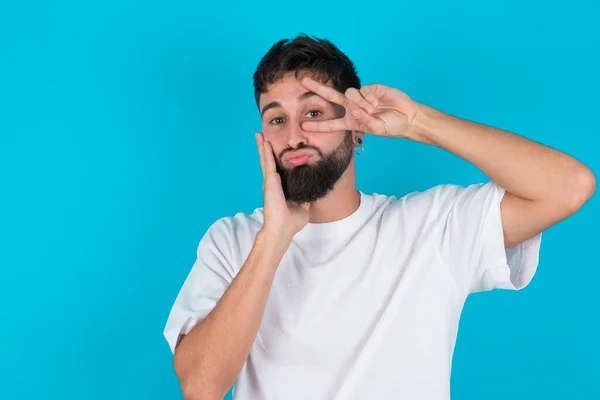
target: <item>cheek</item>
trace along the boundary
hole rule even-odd
[[[274,145],[280,141],[282,136],[282,135],[279,134],[271,127],[266,126],[268,127],[263,127],[263,129],[262,133],[265,140],[268,141]]]
[[[276,130],[271,127],[267,126],[268,127],[264,127],[262,132],[264,140],[268,141],[271,145],[276,155],[280,153],[287,146],[284,139],[284,135],[279,134]]]
[[[312,133],[308,135],[309,139],[309,143],[323,150],[323,151],[328,152],[334,149],[340,145],[344,140],[345,136],[345,132],[328,132],[326,133]]]

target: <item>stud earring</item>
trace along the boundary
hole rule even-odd
[[[362,155],[364,152],[364,148],[363,141],[361,137],[357,137],[356,140],[357,145],[356,146],[355,153],[358,155]]]

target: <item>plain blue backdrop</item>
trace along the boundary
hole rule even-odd
[[[383,83],[405,91],[416,100],[458,116],[511,130],[572,154],[599,173],[600,7],[595,0],[544,1],[500,0],[493,1],[263,2],[233,4],[228,2],[132,1],[77,2],[72,1],[4,1],[0,6],[0,266],[0,399],[181,399],[168,346],[162,335],[169,309],[194,260],[197,242],[215,219],[262,206],[260,171],[253,133],[261,127],[253,99],[252,74],[259,59],[276,40],[303,32],[331,39],[354,60],[364,83]],[[600,277],[600,204],[597,194],[577,215],[547,231],[543,240],[538,273],[529,287],[520,293],[500,291],[470,297],[462,318],[454,361],[452,392],[454,399],[600,399],[599,281]],[[364,154],[358,161],[358,181],[361,191],[400,195],[442,183],[466,184],[488,180],[477,169],[445,151],[398,139],[367,137]]]

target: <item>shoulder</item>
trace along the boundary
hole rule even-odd
[[[447,211],[462,202],[467,203],[480,200],[482,201],[496,194],[501,195],[503,190],[492,182],[488,183],[476,183],[468,185],[450,184],[439,184],[424,190],[413,191],[400,196],[375,193],[365,195],[370,199],[373,208],[386,214],[401,213],[407,217],[411,217],[431,215],[438,215]]]
[[[211,224],[204,234],[200,242],[200,246],[207,245],[215,245],[221,247],[227,247],[232,248],[235,244],[240,245],[249,240],[253,240],[256,234],[262,226],[263,220],[263,208],[257,208],[250,212],[239,212],[233,215],[220,217]]]
[[[440,185],[433,190],[436,206],[440,213],[444,214],[453,211],[459,211],[464,210],[464,212],[475,211],[492,207],[499,204],[505,192],[504,189],[492,181],[485,183],[475,183],[464,186],[452,184],[453,185]]]
[[[462,191],[464,187],[452,184],[440,184],[424,190],[415,191],[399,195],[393,195],[377,193],[365,194],[364,196],[369,199],[372,205],[373,209],[390,210],[396,210],[407,207],[414,208],[421,208],[426,209],[448,200],[454,197]]]

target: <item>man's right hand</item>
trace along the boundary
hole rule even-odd
[[[295,234],[307,224],[309,219],[308,204],[298,205],[286,202],[271,145],[265,142],[261,134],[256,135],[263,177],[264,211],[264,222],[244,263],[209,314],[192,329],[181,341],[176,350],[174,364],[185,399],[222,399],[234,383],[247,359],[259,329],[276,271]],[[202,263],[198,263],[198,268],[214,269],[222,266]],[[213,251],[214,246],[204,246],[205,251]],[[237,243],[228,243],[223,246],[235,246]],[[205,259],[212,260],[212,256]],[[212,292],[206,294],[212,296]]]
[[[280,176],[276,169],[276,162],[274,153],[271,144],[264,140],[262,133],[256,133],[256,139],[258,148],[263,179],[264,213],[264,221],[262,231],[275,237],[287,239],[291,240],[295,234],[303,228],[309,222],[309,203],[297,204],[286,201],[283,191]]]

